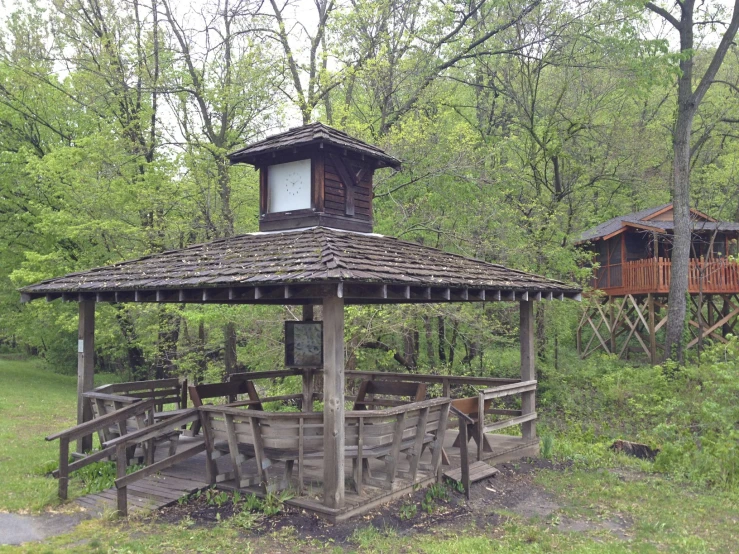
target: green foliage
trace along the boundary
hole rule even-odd
[[[262,500],[254,494],[249,494],[251,495],[246,496],[244,500],[244,510],[251,512],[257,512],[262,510]]]
[[[551,459],[552,457],[553,444],[554,440],[551,434],[547,434],[542,437],[541,442],[540,454],[542,458],[547,459]]]
[[[268,517],[277,515],[283,511],[284,507],[284,502],[294,497],[294,495],[290,490],[285,490],[278,493],[273,492],[269,492],[264,499],[262,503],[261,511]]]
[[[405,503],[400,507],[398,516],[402,520],[408,520],[413,518],[417,513],[418,508],[416,504],[412,502],[408,502],[410,503]]]
[[[99,462],[94,462],[72,473],[70,477],[80,480],[83,494],[87,494],[96,493],[114,487],[116,476],[116,463],[111,461],[103,461]],[[143,468],[143,465],[132,464],[127,467],[126,473],[129,474]]]
[[[736,424],[739,419],[739,378],[739,339],[730,336],[727,344],[717,344],[707,349],[698,359],[682,368],[672,364],[650,367],[629,365],[609,357],[592,358],[581,362],[571,360],[555,374],[550,368],[543,371],[541,403],[545,437],[558,437],[551,451],[557,456],[570,458],[585,467],[614,463],[616,456],[607,449],[611,442],[619,438],[646,443],[661,450],[652,469],[697,483],[728,489],[736,489],[739,482],[739,457]]]
[[[421,502],[421,509],[427,513],[430,514],[434,512],[437,501],[446,502],[449,498],[449,490],[446,484],[442,483],[435,483],[428,487],[425,492],[424,497]]]

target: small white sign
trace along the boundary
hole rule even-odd
[[[84,351],[84,340],[80,339],[78,341],[78,353],[83,353]]]

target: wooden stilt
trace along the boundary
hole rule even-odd
[[[658,363],[657,355],[655,323],[655,310],[654,297],[652,294],[648,294],[648,315],[649,325],[648,329],[649,335],[649,340],[650,360],[653,366]]]
[[[610,354],[616,351],[615,333],[615,329],[616,321],[614,317],[614,301],[613,297],[609,296],[608,298],[609,328],[609,334]]]

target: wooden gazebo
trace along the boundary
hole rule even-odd
[[[600,349],[623,357],[628,356],[632,349],[646,354],[654,364],[659,361],[657,334],[666,322],[667,295],[670,287],[672,240],[674,225],[672,204],[668,203],[614,218],[584,232],[577,244],[592,253],[597,266],[591,281],[592,289],[603,294],[591,296],[590,302],[584,305],[584,313],[578,329],[578,346],[581,356],[585,357]],[[689,266],[689,326],[693,336],[686,346],[693,347],[705,339],[723,341],[726,334],[732,331],[739,315],[739,266],[736,262],[739,223],[717,220],[695,209],[691,209],[691,228],[692,236]]]
[[[399,168],[400,162],[383,151],[322,124],[312,124],[279,134],[234,153],[231,161],[252,163],[261,170],[260,232],[210,242],[44,281],[21,289],[23,302],[41,299],[79,302],[78,390],[79,396],[78,423],[91,419],[82,395],[92,389],[95,309],[96,302],[143,302],[304,305],[304,319],[313,320],[313,305],[322,305],[323,395],[323,504],[333,515],[344,508],[345,412],[345,388],[344,305],[359,304],[429,303],[511,301],[520,304],[521,381],[534,384],[523,389],[521,409],[522,433],[530,442],[535,436],[535,402],[534,301],[580,299],[580,290],[577,286],[389,237],[372,233],[372,175],[378,167]],[[304,378],[304,392],[310,399],[312,383]]]

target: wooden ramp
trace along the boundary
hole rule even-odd
[[[482,461],[473,462],[469,467],[470,484],[493,476],[500,472],[499,470]],[[461,476],[462,468],[458,467],[453,469],[448,470],[443,473],[444,477],[456,482],[460,482],[462,478]]]
[[[129,513],[154,510],[167,506],[176,502],[185,495],[204,488],[208,486],[205,482],[191,478],[161,474],[154,474],[128,486],[128,495]],[[114,487],[98,493],[91,494],[75,499],[75,503],[90,512],[100,515],[106,512],[116,511],[116,491]]]

